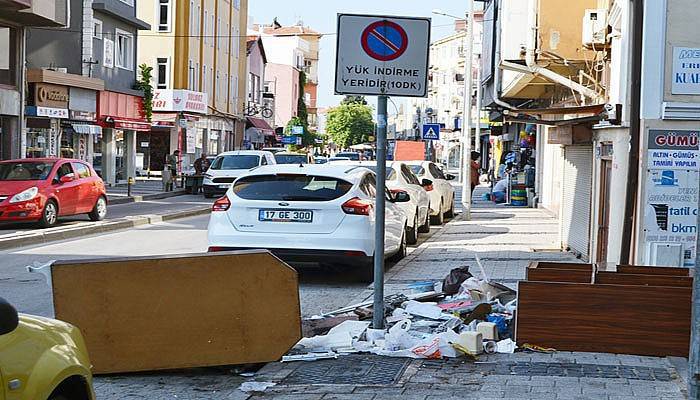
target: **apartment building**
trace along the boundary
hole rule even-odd
[[[148,167],[153,170],[161,170],[166,155],[177,149],[182,153],[182,168],[186,168],[202,153],[213,154],[240,148],[243,141],[246,120],[244,114],[246,90],[246,60],[247,0],[159,0],[153,4],[140,4],[138,9],[139,17],[154,22],[148,36],[143,38],[139,48],[138,61],[153,67],[153,83],[155,90],[154,115],[150,132],[139,137],[139,146]]]
[[[26,27],[40,27],[51,30],[61,30],[69,23],[68,0],[45,1],[39,0],[0,0],[0,159],[6,159],[23,157],[25,153],[26,139],[24,132],[25,121],[23,104],[29,95],[25,84],[25,74],[26,54],[25,47],[27,35]]]

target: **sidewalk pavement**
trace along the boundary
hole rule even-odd
[[[665,358],[578,352],[558,352],[551,354],[517,352],[513,354],[482,355],[477,362],[461,359],[433,360],[412,360],[360,354],[313,362],[271,363],[262,368],[251,380],[277,383],[264,392],[246,393],[236,389],[219,398],[254,399],[442,399],[590,399],[621,400],[686,399],[683,368],[675,368],[672,362],[683,364],[686,360]],[[484,277],[475,262],[474,255],[479,255],[489,279],[516,288],[519,280],[524,279],[526,266],[531,260],[577,261],[572,255],[558,251],[557,234],[559,223],[545,210],[496,205],[478,200],[484,188],[477,189],[470,222],[458,217],[423,243],[386,274],[386,295],[405,291],[410,283],[429,280],[439,282],[455,267],[468,264],[473,275]],[[350,303],[371,299],[372,292],[369,288]]]
[[[96,234],[101,234],[111,231],[131,228],[137,226],[210,213],[212,201],[200,195],[181,195],[176,197],[118,204],[109,203],[107,219],[94,223],[85,215],[61,218],[55,227],[44,229],[37,228],[30,224],[10,224],[0,226],[0,250],[39,244]]]
[[[123,184],[107,187],[108,200],[111,205],[122,204],[147,200],[153,200],[173,197],[185,194],[185,190],[181,188],[177,188],[169,193],[163,190],[162,180],[159,178],[140,178],[135,181],[131,188],[131,196],[129,196],[128,190],[128,185]]]

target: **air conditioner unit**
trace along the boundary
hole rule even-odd
[[[684,253],[682,244],[677,243],[657,242],[652,242],[647,244],[646,253],[646,264],[655,266],[684,267]]]
[[[607,43],[607,10],[603,9],[586,9],[584,14],[582,26],[582,43],[584,46],[591,47],[602,46]]]

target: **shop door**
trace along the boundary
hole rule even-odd
[[[593,153],[592,146],[566,146],[564,153],[564,169],[562,179],[561,243],[563,248],[573,252],[581,257],[583,261],[588,262],[590,257],[591,196]]]
[[[601,165],[599,211],[598,220],[597,249],[597,262],[607,262],[609,232],[610,210],[610,188],[612,168],[612,161],[609,159],[602,159]]]
[[[151,171],[162,171],[164,167],[166,157],[169,153],[170,145],[170,132],[168,131],[164,133],[152,131],[150,134],[149,151],[149,167]]]

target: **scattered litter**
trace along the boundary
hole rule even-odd
[[[479,322],[476,327],[477,331],[482,334],[484,340],[488,340],[493,341],[498,340],[498,330],[496,324],[491,322]]]
[[[412,293],[417,293],[415,294],[421,293],[434,292],[435,290],[435,282],[429,281],[423,281],[421,282],[416,282],[408,286]]]
[[[496,351],[499,353],[506,353],[510,354],[514,353],[517,346],[516,344],[513,340],[509,339],[505,339],[496,343],[497,347]]]
[[[28,273],[40,273],[44,276],[49,287],[52,288],[52,266],[55,262],[55,260],[52,260],[45,263],[35,262],[31,265],[26,267]]]
[[[264,392],[267,388],[272,387],[276,385],[276,383],[270,382],[264,382],[251,381],[242,383],[238,389],[244,392]]]
[[[494,341],[484,341],[483,344],[484,352],[488,354],[492,354],[497,352],[497,343]]]
[[[256,374],[252,372],[244,372],[242,373],[237,374],[240,376],[247,377],[252,377]]]
[[[438,305],[427,303],[422,303],[414,300],[410,300],[405,307],[406,312],[416,316],[420,316],[432,319],[439,319],[442,314],[442,309],[437,306]]]
[[[524,350],[535,352],[544,353],[555,353],[557,350],[554,348],[548,348],[535,345],[527,343],[525,343],[520,347]]]
[[[454,295],[458,293],[461,285],[464,281],[472,277],[467,266],[463,266],[461,267],[452,269],[448,275],[443,281],[442,286],[442,291],[447,295]]]
[[[286,355],[282,357],[282,362],[307,361],[314,361],[322,359],[337,359],[340,354],[333,352],[328,352],[324,353],[311,353],[292,355]]]

